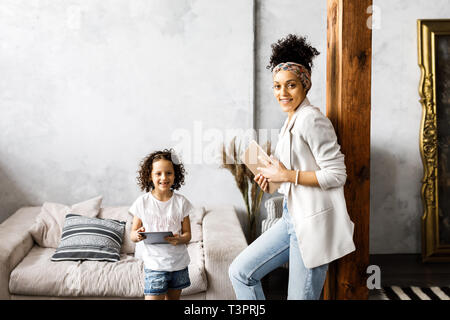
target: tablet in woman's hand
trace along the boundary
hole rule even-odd
[[[261,159],[261,158],[268,162],[272,162],[270,158],[267,154],[258,144],[255,140],[251,140],[248,147],[244,153],[241,159],[244,163],[255,176],[260,172],[256,169],[259,167],[266,167],[266,165]],[[268,187],[268,192],[272,194],[280,187],[281,183],[269,182]]]

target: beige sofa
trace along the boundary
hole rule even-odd
[[[56,249],[39,247],[32,237],[29,231],[42,207],[25,207],[20,209],[0,225],[0,299],[143,299],[143,261],[134,257],[134,244],[129,239],[132,218],[128,212],[128,207],[108,207],[100,209],[99,217],[126,220],[127,224],[119,262],[90,261],[64,261],[54,262],[50,259]],[[196,216],[191,218],[192,239],[188,246],[191,261],[189,268],[191,286],[183,290],[181,299],[236,299],[228,275],[228,267],[234,258],[246,247],[247,243],[233,206],[222,207],[196,208]]]

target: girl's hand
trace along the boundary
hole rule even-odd
[[[282,182],[286,181],[286,174],[288,170],[286,168],[283,164],[282,162],[272,156],[273,155],[270,156],[271,162],[269,162],[264,159],[260,157],[257,157],[264,163],[265,167],[258,167],[257,170],[266,178],[268,182]]]
[[[180,244],[178,243],[182,243],[182,240],[180,236],[181,235],[175,234],[174,233],[173,237],[170,237],[170,236],[163,238],[171,244],[174,245],[174,246]]]
[[[146,238],[146,237],[138,233],[141,232],[145,232],[145,228],[143,227],[140,228],[135,231],[135,236],[136,242],[139,242]]]

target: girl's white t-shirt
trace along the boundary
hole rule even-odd
[[[130,208],[129,212],[140,219],[146,232],[172,231],[175,234],[181,235],[183,219],[189,215],[193,209],[192,204],[182,195],[174,192],[171,198],[167,201],[161,201],[157,199],[149,192],[137,198]],[[145,268],[153,270],[164,271],[176,271],[181,270],[189,265],[190,259],[186,244],[173,245],[168,243],[166,244],[145,244],[144,241],[136,242],[135,256],[143,260]]]

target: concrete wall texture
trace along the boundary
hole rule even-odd
[[[437,19],[450,18],[450,1],[446,0],[433,1],[433,6],[429,2],[420,0],[408,1],[373,0],[379,20],[374,27],[372,37],[372,105],[371,128],[371,206],[370,229],[370,251],[376,253],[421,253],[421,218],[423,211],[420,191],[422,185],[423,169],[419,146],[419,134],[422,111],[419,94],[420,70],[418,66],[417,31],[417,19]]]
[[[128,1],[74,0],[52,1],[0,0],[0,7],[0,143],[0,223],[23,205],[40,205],[46,201],[72,204],[102,194],[104,205],[130,205],[140,193],[135,180],[139,162],[146,154],[157,149],[173,147],[180,152],[188,173],[185,185],[179,190],[196,205],[234,204],[245,225],[245,206],[231,174],[219,166],[217,154],[221,140],[229,141],[235,132],[253,128],[260,132],[280,129],[285,117],[272,96],[270,72],[266,68],[270,54],[270,44],[289,33],[304,34],[321,53],[315,62],[309,99],[325,113],[326,49],[326,1],[264,0],[242,1],[174,0]],[[370,253],[420,253],[420,217],[422,213],[420,194],[422,167],[419,150],[419,132],[421,113],[418,92],[420,73],[417,63],[417,47],[416,20],[422,18],[449,18],[450,0],[435,0],[432,7],[426,0],[402,1],[374,0],[376,19],[373,31],[372,86],[371,208]]]
[[[0,67],[2,74],[0,81],[1,108],[0,167],[1,221],[23,205],[40,205],[46,201],[72,204],[102,193],[104,205],[130,205],[140,193],[135,180],[140,160],[150,152],[163,148],[192,145],[191,161],[186,161],[186,185],[180,189],[195,205],[217,204],[233,204],[245,211],[239,192],[230,173],[214,164],[204,164],[208,148],[212,144],[209,129],[249,128],[253,110],[253,5],[251,1],[166,0],[62,1],[2,1],[0,5]]]

